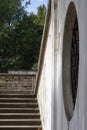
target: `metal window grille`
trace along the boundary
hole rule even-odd
[[[76,18],[74,26],[72,32],[72,36],[71,51],[71,83],[72,93],[74,108],[75,106],[76,99],[78,84],[78,77],[79,63],[79,36],[78,23],[77,18]]]

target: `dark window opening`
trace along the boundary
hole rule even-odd
[[[76,97],[77,93],[78,81],[78,76],[79,62],[79,38],[78,23],[77,19],[76,17],[75,23],[73,29],[72,36],[71,51],[71,81],[72,95],[74,107],[75,107]]]

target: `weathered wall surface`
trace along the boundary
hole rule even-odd
[[[39,85],[38,98],[40,109],[41,114],[41,118],[42,122],[43,130],[51,130],[51,90],[53,82],[52,80],[52,76],[53,62],[53,55],[52,55],[53,53],[53,49],[52,45],[53,47],[51,35],[52,35],[52,25],[50,25],[50,29],[47,42],[48,43],[46,49],[44,60],[42,72],[40,81]]]
[[[43,64],[41,76],[39,86],[38,97],[40,108],[41,116],[42,120],[43,130],[87,130],[87,12],[87,0],[52,0],[51,6],[52,10],[51,15],[51,24],[47,42],[47,48],[46,46],[45,56]],[[73,2],[75,6],[77,14],[78,21],[79,27],[79,68],[78,87],[77,96],[76,100],[75,109],[73,113],[72,119],[68,122],[65,112],[63,95],[63,91],[62,74],[62,62],[63,44],[64,32],[65,22],[67,11],[69,6],[71,2]]]
[[[58,43],[58,49],[57,53],[56,62],[53,64],[57,64],[57,73],[56,73],[58,78],[57,79],[56,81],[54,95],[56,94],[57,96],[56,101],[54,105],[55,110],[54,110],[57,115],[55,121],[56,121],[55,126],[53,124],[52,130],[55,128],[57,130],[87,130],[87,114],[86,116],[87,110],[87,105],[86,101],[87,97],[86,91],[87,93],[87,79],[86,81],[87,74],[87,70],[86,65],[87,67],[87,58],[86,60],[87,54],[87,25],[85,21],[87,20],[87,10],[86,5],[87,7],[87,1],[85,0],[73,0],[73,1],[74,4],[76,9],[78,21],[79,27],[79,73],[78,84],[78,88],[76,102],[75,109],[73,113],[72,119],[69,122],[67,119],[65,112],[64,104],[63,93],[62,72],[62,62],[63,44],[64,32],[65,22],[67,11],[69,6],[72,1],[72,0],[60,0],[58,1],[57,2],[57,20],[57,34],[60,34],[60,39]],[[56,109],[55,107],[56,104]]]

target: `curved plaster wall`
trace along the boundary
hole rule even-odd
[[[68,120],[70,121],[73,115],[73,114],[75,107],[76,99],[77,95],[78,81],[78,76],[79,72],[78,74],[79,68],[79,35],[78,22],[77,15],[74,3],[72,2],[71,2],[68,8],[68,10],[66,16],[64,31],[63,42],[63,47],[62,64],[62,75],[63,79],[62,77],[63,89],[63,96],[65,109],[66,115]]]
[[[75,108],[73,112],[72,94],[70,91],[68,86],[70,86],[70,75],[68,75],[68,78],[66,77],[65,76],[66,82],[67,83],[63,82],[62,77],[64,76],[62,72],[67,71],[62,69],[62,54],[64,57],[63,52],[63,44],[67,42],[70,42],[70,36],[69,35],[71,35],[69,31],[70,30],[67,30],[65,35],[67,35],[68,34],[69,38],[65,39],[67,41],[64,41],[64,35],[65,23],[66,19],[67,11],[69,8],[70,4],[72,4],[72,1],[70,0],[59,0],[58,2],[57,0],[58,7],[57,11],[58,11],[57,17],[58,21],[58,32],[56,33],[60,33],[60,41],[57,43],[59,47],[58,49],[57,56],[57,61],[56,63],[58,67],[57,68],[57,76],[58,78],[56,82],[57,82],[56,88],[58,96],[56,99],[57,106],[55,110],[56,110],[57,115],[56,120],[56,130],[85,130],[87,129],[87,125],[86,121],[87,117],[86,113],[87,111],[86,101],[87,95],[86,97],[87,88],[86,83],[87,85],[87,79],[86,81],[87,73],[87,67],[86,69],[87,63],[87,58],[85,58],[87,54],[87,50],[86,52],[87,46],[87,37],[85,37],[85,32],[87,36],[87,33],[86,28],[87,24],[85,22],[86,17],[87,19],[87,15],[85,12],[87,11],[86,7],[87,3],[86,0],[73,0],[73,3],[75,7],[76,12],[73,12],[73,8],[70,12],[71,14],[69,18],[71,21],[71,26],[69,26],[69,22],[67,25],[68,27],[72,27],[73,22],[72,22],[74,17],[72,17],[72,13],[77,13],[78,22],[79,30],[79,68],[78,85],[78,89],[77,94]],[[64,84],[67,84],[68,89],[67,90],[68,91],[69,89],[69,93],[67,92],[66,92],[67,96],[65,96],[63,91],[67,91],[66,90],[66,87],[64,90]],[[70,54],[67,54],[67,57],[69,57]],[[67,100],[69,101],[68,104],[67,104]],[[66,104],[68,105],[65,107],[64,107]],[[69,48],[69,45],[66,47]],[[67,117],[66,114],[66,113],[68,113]],[[69,62],[70,60],[66,61]],[[58,65],[60,64],[61,66]],[[68,120],[67,118],[68,115]],[[54,105],[55,107],[55,104]]]
[[[52,7],[51,16],[51,23],[49,33],[47,38],[47,42],[45,50],[44,57],[41,74],[39,81],[38,88],[38,95],[37,95],[40,108],[43,130],[87,130],[87,12],[87,0],[52,0],[51,3],[51,9]],[[78,89],[76,99],[75,108],[70,117],[70,120],[68,120],[66,114],[64,104],[65,97],[64,97],[63,93],[62,68],[62,62],[63,48],[63,44],[65,24],[66,19],[67,11],[71,2],[73,2],[74,5],[76,10],[78,20],[79,32],[79,68],[78,85]],[[72,104],[69,105],[72,107]],[[72,101],[72,96],[71,99]]]

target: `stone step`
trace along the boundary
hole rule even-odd
[[[38,106],[38,104],[36,103],[0,103],[0,108],[37,108]]]
[[[35,95],[33,94],[16,94],[10,93],[12,94],[6,94],[0,93],[0,98],[35,98]]]
[[[40,119],[40,114],[38,113],[0,113],[0,119]]]
[[[0,108],[0,113],[39,113],[39,109],[37,108]]]
[[[24,103],[22,102],[29,103],[37,103],[37,99],[35,98],[0,98],[0,103],[10,102],[8,103],[12,102],[16,103],[14,102],[18,103],[16,102],[22,103],[20,102]]]
[[[15,94],[29,94],[27,95],[32,94],[34,94],[34,90],[30,89],[32,90],[28,90],[28,89],[23,91],[21,90],[15,90],[17,89],[13,90],[9,90],[9,92],[6,88],[6,90],[1,90],[0,88],[0,94],[12,94],[10,93]]]
[[[37,99],[34,94],[34,93],[35,92],[31,93],[31,90],[27,91],[24,91],[22,94],[22,91],[18,92],[14,91],[16,92],[11,91],[7,92],[9,91],[3,91],[1,92],[0,90],[0,130],[42,130],[41,127],[42,129],[41,123],[39,110],[38,105]]]
[[[23,126],[24,125],[32,125],[33,126],[37,125],[41,125],[41,123],[40,119],[0,119],[0,127],[2,125],[6,126],[13,125],[17,125],[15,126],[19,125]]]
[[[1,127],[0,125],[0,130],[42,130],[41,127],[42,129],[41,125],[31,126],[27,125],[29,126],[26,125],[24,126],[18,125],[20,126],[12,125],[13,126],[9,125],[11,126],[6,126],[2,125]]]

